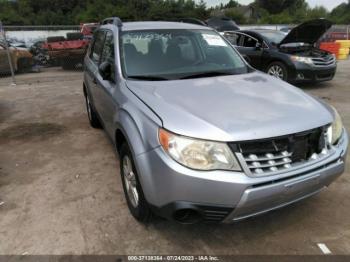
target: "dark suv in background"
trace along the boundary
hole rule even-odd
[[[334,55],[326,51],[321,50],[315,47],[317,42],[322,36],[332,25],[330,21],[323,19],[316,19],[304,23],[294,28],[287,34],[277,30],[259,29],[245,30],[225,32],[224,35],[238,50],[253,67],[276,77],[292,83],[329,81],[334,77],[336,70],[336,59]]]

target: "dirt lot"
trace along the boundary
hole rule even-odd
[[[323,254],[316,244],[325,243],[334,254],[350,254],[350,171],[348,158],[346,173],[326,190],[314,197],[297,204],[262,216],[231,225],[201,225],[185,226],[158,219],[147,226],[137,223],[130,215],[123,195],[117,159],[112,146],[102,130],[95,130],[89,127],[85,110],[82,89],[82,72],[65,72],[58,69],[52,69],[46,72],[18,76],[18,86],[9,86],[9,79],[0,79],[0,198],[4,203],[0,208],[0,254],[217,254]],[[350,131],[350,61],[339,62],[338,72],[333,82],[301,87],[306,91],[322,98],[336,106],[343,117],[344,123]]]

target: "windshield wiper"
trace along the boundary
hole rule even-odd
[[[169,79],[164,77],[152,75],[130,75],[132,76],[128,76],[128,78],[142,80],[156,81],[169,80]]]
[[[180,78],[181,79],[187,79],[196,78],[207,77],[211,77],[227,75],[231,75],[233,74],[229,72],[215,71],[212,71],[208,72],[201,72],[185,76]]]

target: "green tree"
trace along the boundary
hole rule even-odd
[[[264,9],[268,11],[269,14],[280,14],[286,10],[291,13],[295,12],[296,10],[301,8],[304,9],[307,5],[305,1],[306,0],[255,0],[255,4],[259,7]]]
[[[247,20],[245,16],[240,12],[239,11],[232,8],[225,11],[225,16],[229,17],[230,18],[238,24],[246,24],[247,22]]]
[[[336,23],[343,24],[350,24],[350,1],[347,3],[343,3],[334,8],[331,12],[329,16],[332,21]]]
[[[233,0],[230,0],[225,6],[224,4],[224,8],[234,8],[240,6],[238,2]]]
[[[308,19],[325,18],[327,18],[329,14],[328,13],[327,9],[322,6],[317,6],[313,8],[309,8],[307,11],[307,15]]]

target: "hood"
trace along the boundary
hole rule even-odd
[[[332,122],[333,116],[326,107],[313,98],[302,91],[278,79],[258,72],[248,74],[169,81],[141,81],[127,80],[127,85],[129,89],[149,106],[162,119],[164,128],[175,133],[191,137],[219,141],[239,141],[259,139],[280,136],[300,132],[322,126]]]
[[[314,19],[301,24],[296,27],[293,28],[280,43],[279,45],[281,45],[291,43],[297,43],[299,42],[313,44],[317,42],[325,32],[329,30],[329,29],[332,25],[332,22],[328,20],[324,19]]]
[[[23,48],[22,48],[10,46],[9,49],[11,52],[12,53],[16,53],[22,57],[32,57],[32,54],[27,50],[29,49]]]

